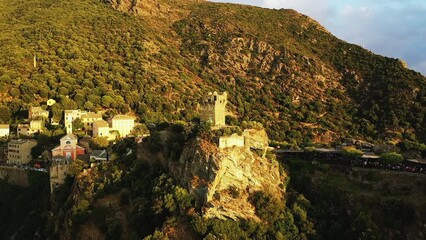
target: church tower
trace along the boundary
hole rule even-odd
[[[226,107],[227,101],[227,93],[225,92],[221,93],[223,94],[219,94],[216,92],[212,93],[210,92],[203,100],[201,104],[201,120],[210,122],[214,126],[224,126],[225,124]]]

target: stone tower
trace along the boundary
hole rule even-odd
[[[211,122],[213,126],[221,126],[225,125],[226,106],[227,102],[227,93],[225,92],[221,93],[223,94],[219,94],[216,92],[212,93],[210,92],[203,100],[201,104],[201,120]]]

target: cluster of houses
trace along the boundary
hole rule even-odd
[[[60,144],[52,149],[48,155],[52,162],[58,162],[68,160],[75,160],[77,156],[86,154],[86,149],[78,145],[78,139],[73,133],[73,124],[76,119],[80,119],[83,129],[87,133],[91,133],[92,137],[104,137],[111,141],[119,137],[127,137],[131,132],[135,125],[135,117],[124,115],[116,115],[106,120],[103,119],[101,113],[90,112],[79,110],[64,110],[64,125],[66,129],[66,135],[60,139]],[[38,142],[30,137],[37,133],[43,133],[45,122],[49,117],[49,111],[45,110],[40,107],[30,107],[28,117],[28,123],[22,124],[18,124],[16,131],[17,139],[10,139],[7,144],[0,146],[0,162],[6,162],[6,164],[18,166],[27,165],[33,160],[31,152],[33,148],[37,146]],[[7,138],[11,136],[9,124],[0,124],[0,138]],[[99,160],[107,160],[106,150],[102,151],[93,151],[90,157]]]

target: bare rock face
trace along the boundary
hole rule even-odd
[[[200,205],[203,206],[203,213],[205,217],[214,217],[224,219],[248,219],[259,220],[255,214],[255,209],[249,201],[250,194],[259,191],[263,191],[281,198],[284,191],[283,183],[286,176],[280,175],[278,162],[271,159],[263,158],[256,153],[251,151],[249,146],[243,147],[232,147],[223,149],[219,149],[214,143],[201,139],[195,139],[185,147],[178,162],[169,164],[169,169],[172,175],[196,197]],[[268,138],[264,131],[253,130],[244,132],[244,136],[250,137],[248,142],[258,149],[267,146]],[[250,132],[254,134],[251,137]]]
[[[176,14],[183,5],[191,3],[201,2],[203,0],[110,0],[111,5],[116,9],[123,12],[127,12],[135,14],[140,16],[153,17],[162,17],[167,18],[171,17]]]

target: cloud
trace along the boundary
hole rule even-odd
[[[426,59],[426,1],[422,0],[313,0],[262,0],[258,1],[252,0],[225,0],[221,2],[230,2],[253,5],[270,8],[292,8],[315,19],[323,25],[335,35],[343,40],[363,46],[378,54],[396,58],[401,58],[407,62],[409,66],[426,75],[426,67],[424,63]]]

